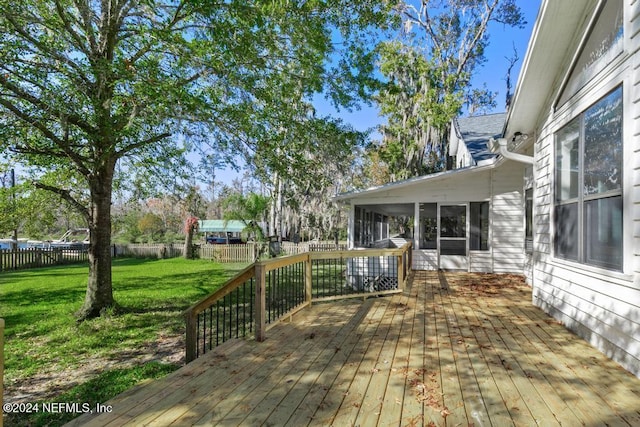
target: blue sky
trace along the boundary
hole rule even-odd
[[[490,43],[486,51],[487,61],[472,80],[473,87],[479,88],[486,84],[488,89],[497,93],[496,99],[497,105],[493,112],[505,112],[506,74],[509,63],[508,58],[513,57],[513,46],[517,51],[519,59],[512,71],[512,92],[515,88],[521,65],[525,55],[528,43],[541,1],[537,0],[517,0],[527,22],[523,29],[511,28],[492,22],[489,27]],[[360,110],[349,112],[344,110],[337,112],[326,102],[321,97],[317,97],[318,101],[315,106],[319,115],[330,115],[341,118],[345,122],[352,125],[355,129],[363,131],[384,123],[384,119],[380,117],[375,106],[363,106]],[[228,184],[235,178],[243,174],[230,170],[217,170],[216,175],[216,180]]]

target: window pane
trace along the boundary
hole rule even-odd
[[[607,267],[622,269],[623,258],[622,217],[622,196],[617,196],[585,202],[585,251],[587,263]]]
[[[617,47],[617,50],[623,50],[618,44],[623,38],[623,0],[608,0],[605,5],[589,37],[578,63],[576,64],[576,68],[579,72],[588,67],[599,59],[606,55],[609,51]]]
[[[420,249],[437,249],[437,203],[423,203],[419,205],[420,213],[420,226],[421,232]]]
[[[389,232],[388,234],[389,228],[389,218],[386,216],[382,216],[382,225],[381,223],[382,229],[382,239],[386,239],[389,238]]]
[[[488,250],[489,202],[472,202],[470,205],[470,250]]]
[[[579,154],[578,147],[579,143],[580,121],[575,119],[556,133],[556,160],[555,169],[556,201],[562,201],[572,199],[578,197],[578,170]]]
[[[584,195],[596,194],[621,188],[622,150],[622,88],[618,88],[585,112],[585,143],[584,166]]]
[[[603,9],[598,17],[597,22],[591,32],[575,66],[573,73],[560,99],[559,105],[563,104],[581,88],[585,85],[588,80],[611,59],[623,51],[624,21],[623,22],[624,9],[623,0],[606,0]]]
[[[525,249],[526,253],[531,253],[533,250],[533,189],[527,189],[525,192]]]
[[[382,233],[381,234],[382,226],[382,215],[377,213],[375,214],[374,215],[374,222],[373,226],[374,230],[374,241],[380,241]]]
[[[362,244],[362,213],[360,207],[355,207],[354,212],[354,243],[356,246]]]
[[[525,192],[525,238],[533,238],[533,189],[527,189]]]
[[[451,240],[441,239],[440,244],[440,255],[466,255],[466,240]]]
[[[466,206],[441,206],[441,237],[455,237],[466,238]]]
[[[554,244],[555,252],[555,256],[573,260],[578,260],[578,237],[578,203],[571,203],[573,204],[559,205],[555,207],[555,216],[554,220],[555,230],[555,239]]]

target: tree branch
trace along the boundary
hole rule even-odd
[[[456,72],[456,79],[459,77],[466,64],[469,60],[471,58],[471,54],[479,41],[487,26],[499,1],[500,0],[494,0],[492,5],[485,4],[486,10],[482,21],[478,29],[476,30],[475,35],[462,56],[458,64]]]
[[[34,183],[35,187],[44,190],[55,193],[74,207],[80,214],[84,216],[88,223],[91,218],[90,211],[86,207],[79,202],[71,195],[70,191],[55,187],[36,181]]]
[[[14,94],[17,98],[25,101],[37,108],[49,112],[56,117],[65,117],[67,121],[81,129],[88,134],[92,134],[98,131],[79,116],[72,113],[63,112],[57,109],[56,109],[42,101],[38,98],[25,91],[19,86],[12,83],[6,78],[4,76],[0,76],[0,85]]]
[[[89,86],[92,85],[90,81],[84,77],[84,71],[75,63],[65,56],[48,48],[46,44],[42,43],[26,31],[20,23],[16,22],[14,18],[9,14],[5,14],[5,17],[12,26],[16,34],[19,34],[22,38],[42,52],[44,57],[49,56],[54,59],[63,62],[76,71],[78,77]]]
[[[129,145],[121,150],[115,152],[115,158],[121,158],[125,155],[137,149],[153,143],[158,142],[162,140],[171,136],[172,134],[168,132],[166,132],[156,135],[155,135],[137,143]]]
[[[85,33],[85,37],[89,45],[90,56],[91,52],[95,52],[97,45],[92,26],[92,13],[87,2],[80,0],[75,0],[74,2],[77,9],[82,19]]]
[[[90,173],[84,164],[85,159],[73,151],[65,142],[50,131],[46,124],[24,112],[6,99],[1,97],[0,98],[0,104],[13,113],[18,118],[33,127],[39,131],[65,153],[65,155],[77,165],[78,169],[82,174],[87,175]],[[39,154],[39,150],[25,146],[21,151],[26,153]]]
[[[76,43],[76,47],[86,55],[89,56],[91,50],[87,50],[82,38],[73,28],[71,21],[68,20],[66,14],[64,7],[60,2],[60,0],[55,0],[55,7],[56,11],[62,22],[66,31]]]

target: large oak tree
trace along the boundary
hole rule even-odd
[[[383,140],[381,145],[370,150],[389,168],[389,180],[403,179],[438,171],[447,167],[449,125],[466,104],[468,112],[495,108],[495,94],[484,88],[471,88],[471,78],[486,61],[485,51],[490,41],[490,23],[521,28],[525,22],[516,0],[423,0],[400,2],[396,12],[403,21],[404,31],[397,41],[383,43],[380,47],[380,70],[387,80],[386,86],[378,93],[377,102],[383,115],[389,120],[382,128]]]
[[[260,157],[282,156],[288,161],[296,157],[272,148],[272,137],[296,122],[300,110],[314,93],[326,91],[336,103],[349,106],[366,91],[367,75],[373,70],[363,39],[369,30],[386,22],[386,9],[374,1],[318,0],[298,2],[239,0],[0,0],[0,145],[18,155],[23,163],[33,171],[37,187],[56,193],[81,212],[90,229],[89,277],[85,301],[79,313],[80,318],[94,317],[113,304],[110,247],[112,191],[118,163],[150,165],[178,153],[182,138],[194,143],[215,141],[215,148],[229,152],[247,146]],[[38,172],[46,172],[47,179],[38,180]]]

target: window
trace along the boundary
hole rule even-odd
[[[533,253],[533,188],[525,189],[525,253]]]
[[[437,203],[422,203],[419,205],[420,217],[420,249],[437,249]]]
[[[363,226],[362,221],[362,209],[356,206],[354,210],[354,244],[357,246],[362,245],[363,238],[362,237],[362,230]]]
[[[388,217],[383,215],[382,218],[382,222],[381,227],[382,227],[381,231],[382,235],[381,234],[382,239],[386,239],[389,238],[389,219]]]
[[[573,68],[570,80],[559,101],[560,105],[565,103],[597,73],[610,63],[618,55],[623,52],[623,42],[624,30],[623,17],[624,5],[622,0],[609,0],[604,2],[601,10],[597,11],[598,15],[595,25],[591,28],[586,42]]]
[[[373,217],[374,218],[373,231],[373,238],[374,242],[377,242],[381,240],[382,236],[382,215],[377,213],[375,213]]]
[[[479,250],[484,251],[488,250],[489,211],[489,202],[470,202],[470,235],[469,250]]]
[[[458,205],[451,206],[440,206],[440,255],[466,255],[466,206]]]
[[[555,228],[554,247],[556,257],[567,259],[621,271],[623,258],[622,219],[622,117],[623,113],[622,98],[622,88],[618,87],[556,133],[555,162],[555,198],[554,221]]]

